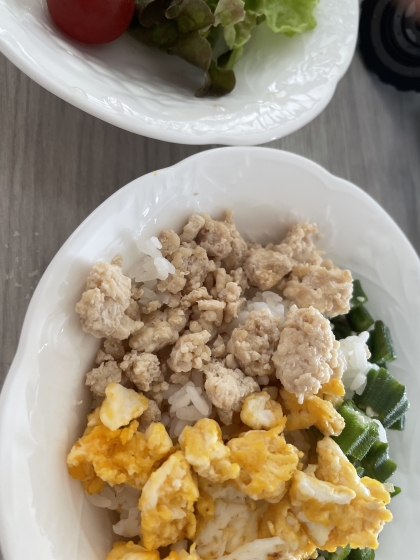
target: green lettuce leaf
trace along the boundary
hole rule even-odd
[[[198,31],[194,31],[190,33],[183,35],[168,49],[169,54],[173,54],[178,56],[193,65],[199,68],[205,72],[207,72],[210,66],[212,58],[212,50],[209,42]]]
[[[223,27],[241,22],[245,17],[245,11],[244,6],[245,4],[243,0],[219,0],[219,1],[214,12],[215,20],[215,25],[222,25]]]
[[[243,54],[243,47],[239,47],[229,51],[220,57],[217,62],[219,67],[225,70],[233,70],[234,67]]]
[[[288,36],[292,36],[313,29],[316,25],[316,20],[313,14],[313,11],[319,0],[245,0],[245,10],[260,16],[265,16],[265,22],[270,29],[277,33],[282,33]]]
[[[224,27],[224,36],[226,43],[230,49],[238,49],[244,46],[248,42],[251,37],[251,32],[257,24],[258,16],[250,12],[246,12],[244,20],[235,24]]]
[[[135,11],[138,21],[142,27],[152,27],[158,25],[164,25],[167,21],[165,14],[168,4],[166,0],[136,0]]]
[[[234,88],[236,84],[236,79],[233,71],[228,69],[221,68],[217,66],[216,62],[212,61],[208,70],[205,75],[205,84],[196,93],[196,97],[215,96],[221,96],[231,92]]]
[[[207,5],[208,5],[213,13],[214,13],[217,6],[219,0],[206,0]]]
[[[290,36],[312,29],[317,24],[312,12],[319,0],[135,0],[135,15],[130,30],[134,37],[147,44],[179,57],[203,71],[205,80],[203,86],[195,93],[199,98],[207,95],[220,96],[231,92],[235,86],[235,77],[233,69],[243,53],[244,45],[248,42],[255,27],[264,21],[272,31]]]
[[[189,33],[193,31],[200,30],[215,24],[215,17],[205,1],[206,0],[175,0],[169,6],[165,13],[166,18],[176,21],[178,29],[182,33]]]
[[[137,27],[131,29],[131,33],[135,38],[148,45],[166,51],[174,45],[180,36],[179,30],[174,22],[168,22],[161,25],[156,25],[152,27],[137,26]]]

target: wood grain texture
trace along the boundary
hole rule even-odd
[[[43,272],[59,248],[80,223],[103,201],[118,189],[135,178],[156,169],[171,165],[195,153],[210,148],[170,144],[140,137],[100,121],[65,103],[30,80],[0,54],[0,299],[2,307],[0,322],[0,388],[16,351],[23,319],[32,293]],[[420,224],[418,217],[420,206],[420,94],[402,93],[382,84],[365,70],[357,55],[348,73],[339,85],[333,100],[323,114],[297,133],[268,145],[303,155],[319,163],[335,174],[353,182],[367,191],[392,215],[419,252],[420,248]]]

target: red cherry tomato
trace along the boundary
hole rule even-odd
[[[135,0],[47,0],[47,4],[52,17],[59,28],[71,37],[85,43],[96,44],[106,43],[115,40],[124,33],[130,24],[134,11]]]

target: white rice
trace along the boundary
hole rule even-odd
[[[393,483],[387,482],[385,483],[383,483],[383,485],[385,489],[388,493],[391,493],[395,491],[395,488]]]
[[[136,506],[131,508],[127,510],[122,511],[120,519],[113,527],[114,532],[118,535],[125,537],[134,537],[139,535],[139,528],[140,524],[139,511],[137,504]]]
[[[169,401],[171,405],[170,410],[169,409],[170,414],[174,414],[179,410],[186,407],[190,404],[191,400],[190,396],[185,392],[186,393],[178,396],[178,392],[174,394]]]
[[[306,459],[309,451],[310,451],[311,447],[310,443],[307,442],[303,434],[300,430],[295,430],[293,431],[288,433],[288,436],[292,442],[298,449],[304,453],[305,457]]]
[[[113,527],[114,532],[118,535],[129,538],[134,537],[139,535],[140,513],[138,507],[138,502],[141,491],[127,485],[119,485],[112,487],[106,485],[100,494],[87,495],[87,499],[95,506],[114,510],[121,508],[120,520]]]
[[[160,423],[161,422],[166,428],[169,424],[171,419],[168,413],[163,413],[161,417]]]
[[[91,503],[97,507],[108,508],[106,509],[114,510],[118,508],[119,502],[116,494],[116,490],[111,488],[110,486],[106,485],[100,494],[87,495],[88,499]]]
[[[203,392],[204,388],[204,374],[202,371],[194,370],[191,375],[191,379],[195,386],[202,389]]]
[[[367,353],[367,348],[366,343],[369,337],[369,332],[363,332],[356,336],[350,336],[340,341],[340,356],[343,360],[344,364],[343,382],[348,393],[356,391],[356,393],[361,394],[365,386],[367,373],[374,366],[368,362]]]
[[[188,425],[191,425],[195,422],[181,419],[177,419],[179,420],[172,422],[169,433],[170,437],[172,438],[176,437],[176,438],[180,436],[184,428]]]
[[[256,292],[255,296],[251,300],[247,302],[246,307],[249,312],[253,310],[260,310],[265,308],[269,309],[271,313],[275,316],[280,317],[282,322],[284,322],[285,314],[290,306],[290,302],[284,300],[280,295],[270,291],[266,291],[262,292]]]
[[[168,418],[164,417],[169,427],[169,435],[172,437],[179,437],[183,429],[187,425],[193,425],[196,421],[211,415],[212,409],[211,403],[204,390],[204,378],[202,372],[192,372],[192,379],[183,386],[176,384],[172,384],[164,394],[164,400],[167,400],[169,405]]]
[[[379,441],[384,443],[388,443],[386,431],[381,422],[378,420],[374,418],[373,417],[373,421],[378,425],[379,431]]]
[[[210,408],[208,404],[204,398],[200,396],[202,392],[201,388],[191,387],[187,387],[187,393],[191,400],[191,402],[201,414],[205,417],[209,415]]]
[[[376,416],[376,414],[374,410],[369,406],[368,405],[365,412],[368,417],[372,418]]]
[[[145,285],[142,286],[143,292],[142,297],[138,300],[141,306],[146,306],[153,301],[159,300],[163,305],[169,303],[170,299],[170,294],[161,292],[158,290],[154,291],[154,290],[149,288]]]
[[[170,546],[170,550],[179,553],[183,550],[187,551],[188,543],[188,541],[187,540],[184,540],[180,541],[176,542],[178,543],[173,544]]]
[[[164,393],[163,391],[163,399],[168,400],[169,400],[169,398],[183,387],[182,385],[178,384],[170,384],[168,388]]]
[[[223,332],[230,334],[234,328],[238,328],[245,323],[249,316],[250,312],[264,309],[268,309],[274,317],[280,317],[280,325],[284,322],[286,316],[293,302],[289,300],[284,299],[278,294],[274,292],[268,291],[261,292],[257,291],[253,297],[246,302],[244,307],[236,319],[226,326]]]
[[[136,282],[146,282],[157,279],[162,280],[166,280],[169,274],[175,274],[175,267],[166,259],[161,255],[160,249],[163,247],[157,237],[152,237],[146,241],[137,240],[136,244],[141,253],[138,261],[130,272],[130,276],[134,278]]]

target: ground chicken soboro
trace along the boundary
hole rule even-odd
[[[285,297],[295,302],[300,308],[313,307],[329,317],[345,314],[351,309],[349,304],[353,289],[352,278],[350,271],[336,268],[329,269],[321,266],[309,265],[299,265],[293,267],[291,275],[283,284],[283,292]]]
[[[234,557],[288,560],[306,560],[315,557],[317,546],[332,551],[347,544],[376,547],[378,533],[391,516],[386,507],[390,497],[383,485],[366,477],[360,480],[353,466],[329,437],[319,440],[310,429],[314,425],[326,436],[340,434],[344,421],[334,407],[341,404],[345,389],[341,380],[343,365],[329,320],[321,314],[331,317],[347,312],[352,291],[352,274],[323,259],[315,244],[317,225],[302,222],[292,225],[285,237],[265,246],[245,241],[236,227],[231,210],[220,220],[193,213],[180,233],[166,228],[159,236],[160,254],[154,241],[153,258],[139,255],[140,263],[147,262],[147,278],[156,257],[160,267],[155,281],[135,282],[122,272],[122,258],[93,266],[77,308],[83,330],[102,340],[94,365],[85,377],[97,403],[82,437],[74,445],[67,458],[70,474],[81,481],[87,493],[99,495],[95,503],[113,502],[122,518],[113,528],[132,541],[116,543],[106,560],[159,560],[218,560],[231,553]],[[187,553],[185,538],[193,543]],[[136,279],[144,273],[137,266]]]
[[[126,339],[133,332],[141,328],[142,324],[131,319],[125,313],[130,304],[131,290],[131,280],[122,274],[122,268],[117,264],[99,262],[92,269],[86,283],[86,289],[76,307],[76,311],[79,315],[82,327],[85,331],[99,338],[112,336],[118,340]]]
[[[286,390],[297,395],[301,403],[306,396],[317,393],[323,384],[328,382],[334,373],[333,369],[339,366],[337,353],[339,345],[335,339],[329,321],[323,317],[319,311],[312,307],[301,309],[292,307],[283,326],[277,350],[273,357],[276,368],[276,375]]]
[[[275,372],[275,366],[272,360],[273,353],[277,346],[280,335],[279,326],[280,322],[280,318],[273,316],[269,310],[266,308],[259,311],[252,311],[245,323],[242,327],[234,329],[227,345],[227,350],[236,360],[239,366],[246,375],[253,376],[259,376],[270,375]]]

